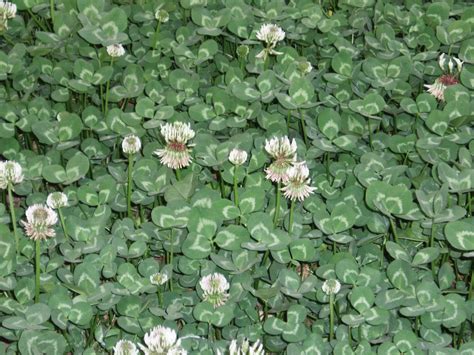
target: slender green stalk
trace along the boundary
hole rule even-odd
[[[35,249],[36,253],[35,258],[35,303],[39,303],[40,287],[40,257],[41,253],[40,246],[40,240],[36,240],[35,243]]]
[[[178,180],[179,181],[181,180],[181,176],[180,169],[176,169],[175,172],[177,181]]]
[[[294,210],[295,200],[291,200],[290,210],[289,219],[288,233],[291,234],[293,225],[294,217]]]
[[[222,198],[226,198],[225,193],[225,189],[224,182],[222,176],[222,174],[218,171],[219,184],[221,195]]]
[[[300,117],[300,121],[303,138],[306,148],[308,145],[308,140],[306,132],[306,128],[305,121],[302,110],[300,109],[299,108]]]
[[[29,14],[33,19],[36,24],[45,32],[49,32],[49,30],[44,26],[42,22],[40,22],[36,15],[29,9],[27,9],[27,10]]]
[[[370,120],[368,117],[367,122],[367,127],[369,140],[369,144],[372,151],[373,149],[373,145],[372,134],[370,126]]]
[[[432,219],[430,241],[429,246],[432,247],[434,246],[435,232],[435,228],[434,219]],[[435,260],[431,261],[431,268],[434,279],[436,277],[435,266]]]
[[[8,195],[10,212],[13,229],[15,239],[17,255],[19,255],[20,251],[19,241],[19,237],[16,224],[16,216],[14,206],[14,200],[12,190],[12,186],[10,182],[7,187],[8,191]]]
[[[133,161],[134,155],[129,153],[128,158],[128,173],[127,194],[127,213],[129,218],[132,218],[131,196],[132,194],[132,181]]]
[[[105,104],[105,110],[104,114],[107,114],[108,112],[108,102],[109,98],[110,84],[111,79],[109,79],[106,84]],[[111,65],[113,69],[113,67],[114,57],[111,57]]]
[[[53,26],[53,30],[54,29],[55,19],[55,13],[54,0],[50,0],[50,14]]]
[[[159,305],[161,308],[163,305],[163,296],[161,290],[160,291],[161,286],[158,286],[157,289],[157,293]]]
[[[155,50],[157,45],[157,37],[159,33],[161,24],[161,21],[158,20],[158,21],[155,32],[153,38],[153,42],[152,46],[153,50]]]
[[[234,202],[235,206],[238,206],[239,202],[238,191],[237,171],[238,167],[239,166],[235,165],[234,168],[233,184],[234,194]]]
[[[173,228],[171,228],[170,235],[170,239],[171,247],[169,263],[171,266],[172,271],[173,269],[173,265],[174,249],[173,232]],[[173,281],[172,274],[169,279],[169,288],[172,293],[173,291]]]
[[[334,294],[330,294],[330,335],[329,340],[332,341],[334,336]]]
[[[66,227],[63,214],[61,208],[58,208],[58,213],[62,229],[66,240],[67,240],[68,242],[69,238]]]
[[[277,226],[278,220],[279,218],[281,194],[280,190],[281,184],[282,183],[278,182],[277,185],[275,210],[274,217],[274,225]]]
[[[397,243],[399,242],[398,239],[398,235],[396,231],[396,227],[394,223],[393,218],[389,218],[392,231],[394,237],[394,241]]]

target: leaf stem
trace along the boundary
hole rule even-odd
[[[10,211],[12,225],[15,239],[17,255],[19,255],[20,251],[19,241],[19,237],[16,224],[16,217],[14,205],[14,200],[12,190],[12,185],[13,184],[9,183],[7,188],[8,190],[8,195]]]
[[[392,231],[394,239],[394,240],[397,244],[399,242],[398,237],[396,230],[396,227],[394,223],[393,218],[389,217],[391,218],[389,218]]]

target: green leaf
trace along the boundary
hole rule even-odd
[[[455,221],[447,224],[445,230],[445,235],[449,243],[455,248],[459,250],[466,251],[474,251],[474,228],[473,224],[463,221]]]

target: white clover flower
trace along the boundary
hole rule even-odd
[[[275,50],[274,49],[277,43],[285,38],[285,32],[278,26],[274,24],[263,24],[257,32],[256,37],[260,40],[266,43],[266,47],[260,52],[256,55],[257,58],[261,58],[265,60],[269,55],[279,55],[283,53]]]
[[[53,192],[48,195],[46,203],[52,209],[56,209],[64,207],[66,207],[68,203],[68,198],[66,194],[62,192]]]
[[[165,148],[156,150],[154,153],[160,157],[160,162],[166,166],[173,169],[180,169],[188,166],[191,162],[192,158],[190,154],[191,151],[187,142],[195,136],[195,132],[191,128],[189,123],[177,122],[173,123],[167,123],[161,126],[161,132],[167,144]]]
[[[123,46],[120,44],[113,44],[106,47],[107,53],[112,57],[120,57],[124,55],[125,54],[125,50]]]
[[[21,221],[25,229],[25,234],[33,240],[43,240],[49,237],[55,237],[56,234],[53,228],[50,228],[57,223],[58,219],[57,213],[52,209],[44,205],[40,204],[35,204],[26,209],[26,215],[27,221]]]
[[[264,42],[268,45],[274,45],[278,43],[280,41],[284,40],[285,36],[285,32],[282,29],[282,28],[274,24],[262,24],[259,30],[257,31],[256,36],[259,40]]]
[[[219,306],[224,305],[230,295],[227,292],[230,287],[229,283],[223,275],[219,273],[213,273],[202,278],[199,283],[203,291],[203,296],[204,300],[212,304],[215,308]]]
[[[139,346],[143,352],[147,355],[167,354],[180,355],[186,355],[187,351],[183,349],[180,345],[180,340],[177,341],[177,335],[176,331],[170,328],[162,326],[157,326],[144,335],[144,340],[146,346],[139,344]]]
[[[125,154],[135,154],[140,151],[141,147],[141,142],[140,138],[135,135],[131,134],[125,137],[122,142],[122,149]]]
[[[263,346],[263,344],[258,339],[251,347],[248,340],[249,339],[244,339],[240,346],[238,344],[237,340],[233,339],[229,347],[229,355],[264,355],[265,353]]]
[[[312,64],[308,61],[302,61],[298,63],[298,68],[303,74],[307,74],[311,72],[313,68]]]
[[[439,56],[438,63],[439,65],[442,70],[445,70],[446,59],[446,55],[447,54],[443,53]]]
[[[265,141],[265,149],[269,155],[271,155],[274,161],[270,166],[265,169],[266,174],[266,178],[274,182],[284,182],[288,180],[288,170],[291,166],[291,163],[296,160],[296,153],[297,147],[296,142],[293,138],[290,143],[289,137],[285,136],[280,138],[276,137]]]
[[[459,83],[459,81],[456,76],[455,76],[451,74],[443,74],[443,75],[435,80],[434,84],[429,85],[427,84],[423,85],[427,88],[428,93],[432,94],[434,97],[440,101],[444,101],[444,92],[448,86],[455,85]]]
[[[15,17],[17,12],[17,6],[13,3],[5,1],[1,0],[3,1],[0,1],[0,19],[11,19]]]
[[[0,164],[0,189],[6,189],[10,183],[12,185],[21,183],[23,181],[24,177],[22,168],[20,164],[14,161],[2,161]]]
[[[137,355],[140,353],[139,352],[136,346],[133,342],[126,340],[121,340],[116,343],[116,344],[113,349],[113,354],[116,355]]]
[[[246,151],[240,150],[235,148],[235,149],[232,150],[229,155],[229,160],[232,164],[237,165],[241,165],[245,163],[247,159],[248,156]]]
[[[463,64],[464,62],[458,58],[454,57],[453,56],[453,60],[456,62],[457,70],[460,73],[462,70]]]
[[[439,56],[438,63],[440,68],[444,71],[449,73],[454,74],[454,68],[456,64],[457,73],[460,73],[462,69],[463,65],[464,62],[458,58],[457,57],[453,57],[449,58],[449,62],[445,53],[443,53]]]
[[[335,279],[331,279],[327,280],[323,283],[322,288],[323,292],[327,294],[327,295],[336,294],[340,291],[341,285],[339,281]]]
[[[151,284],[159,286],[165,284],[169,279],[168,275],[164,273],[156,273],[150,276],[150,280]]]
[[[305,162],[301,162],[293,163],[293,166],[288,169],[288,180],[284,182],[285,185],[282,189],[285,197],[291,200],[297,200],[302,201],[306,198],[313,193],[316,188],[309,186],[311,182],[311,179],[309,179],[309,170]]]
[[[162,23],[164,23],[168,22],[169,18],[169,14],[166,10],[162,9],[157,9],[155,13],[155,19]]]

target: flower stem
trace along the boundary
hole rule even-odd
[[[133,154],[129,154],[128,157],[128,173],[127,194],[127,208],[128,218],[132,218],[131,195],[132,195],[132,180],[133,162],[133,158],[134,158]]]
[[[306,128],[305,121],[303,115],[303,113],[301,109],[299,109],[300,117],[301,128],[304,142],[306,147],[308,146],[308,141],[306,132]]]
[[[290,211],[289,220],[288,233],[291,234],[293,225],[294,217],[294,210],[295,200],[291,200]]]
[[[171,266],[171,270],[173,270],[173,265],[174,249],[173,232],[173,228],[171,228],[170,235],[170,241],[171,245],[170,256],[169,262]],[[173,291],[173,283],[172,272],[169,279],[169,288],[172,293]]]
[[[14,200],[12,190],[12,186],[10,182],[8,185],[8,196],[9,202],[10,212],[13,228],[15,239],[17,255],[20,253],[19,238],[16,223],[16,216],[14,206]]]
[[[331,294],[330,297],[330,335],[329,340],[332,341],[334,336],[334,294]]]
[[[181,177],[180,170],[178,169],[175,170],[176,178],[179,182],[181,179]]]
[[[54,0],[50,0],[50,14],[53,26],[53,30],[54,29],[55,19],[55,15]]]
[[[111,79],[110,78],[107,82],[106,86],[105,103],[105,110],[104,114],[107,114],[108,112],[108,103],[110,87],[110,83]],[[113,69],[113,67],[114,57],[111,57],[111,65]],[[113,74],[112,75],[113,77]]]
[[[66,240],[69,240],[69,238],[66,227],[63,214],[61,208],[58,208],[58,213],[62,229]]]
[[[163,297],[161,292],[160,289],[161,286],[158,286],[157,294],[159,303],[159,306],[162,307],[163,305]]]
[[[238,167],[237,164],[234,168],[233,184],[234,194],[234,202],[235,206],[238,206],[239,202],[238,195],[238,188],[237,175],[237,171]]]
[[[40,240],[36,240],[35,243],[35,249],[36,253],[35,260],[35,303],[39,303],[40,287],[40,253],[41,255],[40,246]]]
[[[161,24],[161,21],[158,21],[155,32],[153,38],[153,42],[152,46],[153,50],[155,50],[157,45],[157,36],[158,36]]]
[[[277,183],[276,200],[274,218],[274,223],[275,227],[277,225],[279,216],[280,208],[281,193],[280,191],[281,183],[279,182]]]
[[[396,227],[394,223],[393,218],[389,218],[392,231],[394,238],[394,240],[397,244],[398,242],[398,236],[396,231]]]

